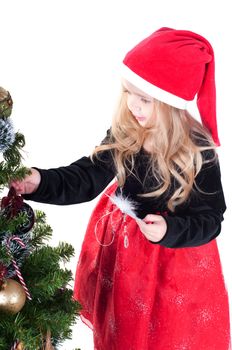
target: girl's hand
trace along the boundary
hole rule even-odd
[[[153,242],[157,242],[161,240],[164,236],[166,234],[167,228],[167,224],[164,218],[160,215],[157,215],[149,214],[142,220],[136,220],[137,223],[141,231],[148,240]]]
[[[16,191],[17,194],[29,194],[35,192],[40,184],[41,178],[39,171],[33,168],[29,170],[31,170],[31,174],[26,176],[23,180],[19,181],[20,180],[12,180],[10,184],[10,187],[13,187]]]

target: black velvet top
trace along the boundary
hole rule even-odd
[[[152,214],[159,213],[164,216],[167,223],[167,231],[164,237],[160,241],[155,243],[171,248],[192,247],[201,245],[207,243],[218,236],[221,230],[221,224],[226,207],[222,188],[219,163],[218,160],[204,164],[200,172],[196,178],[196,184],[201,190],[194,189],[189,198],[184,204],[177,206],[174,213],[167,209],[167,203],[168,195],[157,198],[140,198],[138,194],[149,192],[153,189],[156,183],[154,177],[147,177],[146,181],[142,185],[148,164],[149,154],[142,149],[136,156],[135,163],[135,170],[141,182],[133,175],[128,175],[125,184],[122,189],[118,188],[116,192],[122,191],[124,195],[129,197],[138,203],[137,214],[138,218],[143,218],[148,214]],[[83,157],[69,165],[53,169],[38,169],[41,175],[41,181],[37,191],[29,195],[24,195],[24,199],[40,202],[61,205],[75,204],[89,201],[99,195],[116,176],[116,172],[112,156],[111,151],[105,151],[100,154],[99,160],[95,157],[93,163],[89,157]],[[212,158],[213,151],[203,151],[203,157],[208,159]],[[175,187],[174,182],[171,187]]]

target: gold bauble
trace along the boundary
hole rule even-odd
[[[7,279],[1,284],[0,289],[0,310],[6,312],[10,313],[15,314],[20,311],[23,307],[25,303],[26,299],[26,295],[24,290],[21,284],[16,281],[12,279]]]
[[[24,350],[24,346],[22,342],[21,342],[17,345],[16,350]]]
[[[45,345],[44,350],[54,350],[54,348],[51,341],[51,332],[52,331],[48,330],[46,336],[46,341]]]

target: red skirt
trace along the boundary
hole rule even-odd
[[[74,291],[74,296],[82,305],[81,317],[83,321],[93,329],[94,345],[95,350],[230,350],[230,328],[228,295],[224,280],[217,244],[215,239],[207,244],[198,247],[180,248],[167,248],[157,244],[152,244],[144,237],[135,221],[126,215],[126,223],[123,219],[123,214],[114,205],[106,194],[110,195],[114,193],[117,187],[116,183],[105,190],[90,218],[77,267]],[[126,234],[128,238],[128,247],[125,243]]]

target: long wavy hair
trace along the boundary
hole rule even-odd
[[[117,172],[118,185],[123,186],[128,175],[132,175],[137,176],[134,170],[135,160],[136,156],[144,146],[146,139],[146,145],[149,144],[149,163],[143,183],[148,175],[152,174],[156,180],[157,185],[151,192],[139,194],[142,197],[158,197],[169,193],[167,205],[169,210],[174,211],[176,206],[185,202],[188,198],[194,186],[196,177],[205,162],[208,162],[203,158],[202,151],[213,149],[214,158],[216,158],[215,145],[208,131],[195,119],[185,110],[181,110],[159,101],[155,99],[155,116],[153,124],[143,127],[135,120],[127,106],[127,99],[126,92],[122,91],[119,103],[112,121],[112,126],[110,130],[110,134],[106,141],[94,150],[91,157],[99,155],[97,153],[107,150],[111,150]],[[176,186],[170,195],[171,181],[174,179]]]

